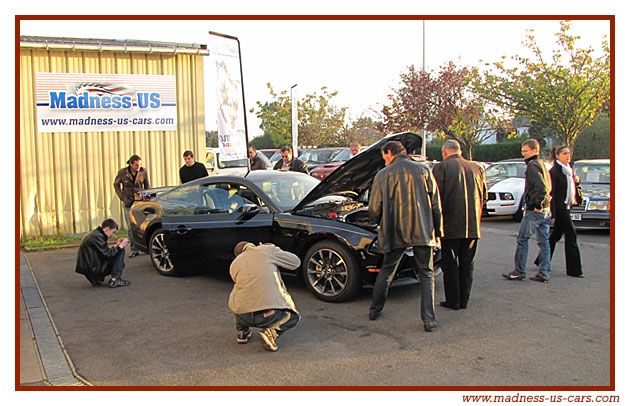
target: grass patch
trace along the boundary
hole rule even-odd
[[[20,244],[22,248],[28,251],[55,249],[68,246],[78,245],[82,239],[87,234],[54,234],[56,235],[47,236],[29,237],[21,240]],[[127,237],[127,230],[120,228],[112,239],[116,240],[121,237]]]

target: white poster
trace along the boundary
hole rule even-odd
[[[47,73],[37,72],[35,76],[36,104],[38,133],[61,132],[108,131],[177,131],[176,83],[175,76],[159,75],[132,75],[65,73]]]
[[[211,35],[211,49],[217,73],[217,80],[216,84],[218,112],[217,119],[219,150],[222,160],[247,159],[247,151],[245,127],[244,107],[239,48],[238,40],[215,35]]]

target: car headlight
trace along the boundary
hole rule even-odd
[[[500,200],[514,200],[514,196],[510,193],[499,193]]]
[[[610,200],[591,200],[588,205],[587,208],[588,211],[594,210],[605,211],[609,211],[610,209]]]

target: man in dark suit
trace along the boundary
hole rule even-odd
[[[443,161],[433,166],[433,173],[439,190],[443,216],[444,228],[444,236],[442,240],[442,266],[444,278],[445,301],[440,302],[441,306],[457,310],[467,308],[473,280],[474,264],[478,240],[481,236],[481,219],[482,207],[488,197],[484,171],[481,166],[462,157],[459,143],[454,140],[446,140],[442,148]]]

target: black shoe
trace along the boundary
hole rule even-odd
[[[434,331],[437,327],[437,323],[438,324],[436,320],[432,320],[434,321],[425,322],[424,325],[424,329],[426,332],[430,332]]]
[[[109,288],[124,287],[130,285],[130,281],[121,279],[122,278],[118,278],[114,279],[110,279],[109,284]]]
[[[86,274],[85,276],[91,284],[93,286],[98,286],[102,283],[101,282],[97,280],[87,276]]]
[[[380,317],[381,316],[381,312],[370,312],[369,315],[369,319],[373,321]]]
[[[548,283],[549,282],[548,278],[543,275],[539,273],[537,273],[537,274],[529,278],[531,279],[529,280],[542,282],[544,283]]]
[[[454,310],[459,310],[460,308],[461,307],[450,306],[447,301],[441,301],[439,304],[440,306],[448,308]]]
[[[139,255],[139,252],[138,251],[134,251],[130,253],[129,258],[133,258]]]
[[[526,276],[515,270],[511,272],[506,274],[501,275],[503,276],[503,277],[509,280],[524,280]]]

